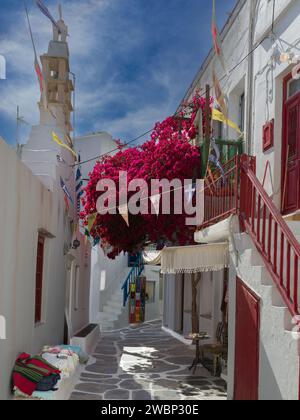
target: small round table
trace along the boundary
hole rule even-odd
[[[200,342],[209,340],[212,338],[205,332],[201,332],[199,333],[194,334],[192,333],[187,336],[189,337],[184,337],[188,340],[191,340],[196,346],[196,354],[192,364],[190,368],[188,369],[190,370],[194,369],[193,374],[195,374],[198,365],[201,364],[203,365],[203,361],[201,357],[200,346]]]

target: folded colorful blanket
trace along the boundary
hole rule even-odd
[[[14,387],[16,387],[22,392],[27,395],[31,396],[37,388],[37,384],[44,378],[54,374],[59,375],[61,374],[60,370],[50,364],[40,356],[31,357],[29,354],[23,353],[18,358],[15,363],[13,371],[13,381]]]

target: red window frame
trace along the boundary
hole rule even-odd
[[[263,151],[265,152],[272,148],[274,145],[274,119],[272,119],[272,120],[265,124],[263,128]]]
[[[35,324],[42,322],[42,307],[43,287],[43,283],[44,261],[45,238],[41,235],[38,236],[37,250],[36,273],[35,299]]]

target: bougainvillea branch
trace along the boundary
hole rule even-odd
[[[90,176],[90,180],[85,190],[85,195],[83,199],[84,209],[81,216],[85,224],[89,215],[97,212],[96,206],[100,193],[95,190],[99,180],[108,179],[114,181],[119,194],[119,171],[127,172],[129,182],[135,179],[143,179],[150,185],[152,179],[166,179],[170,181],[177,178],[183,182],[186,179],[194,179],[200,176],[200,149],[192,144],[192,140],[197,136],[197,130],[194,123],[199,108],[205,109],[205,99],[196,94],[192,101],[183,105],[177,116],[169,117],[162,122],[156,124],[150,139],[142,145],[125,149],[119,141],[119,152],[113,156],[107,156],[97,162]],[[90,235],[96,240],[100,238],[102,247],[109,250],[108,256],[113,259],[121,252],[135,253],[141,250],[148,242],[155,243],[159,241],[166,241],[170,243],[183,245],[193,243],[193,231],[185,225],[185,214],[174,214],[171,208],[171,214],[148,215],[129,215],[129,228],[125,223],[120,214],[114,214],[98,215]]]

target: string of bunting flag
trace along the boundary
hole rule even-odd
[[[187,198],[187,203],[191,203],[192,200],[196,191],[196,183],[193,183],[186,186],[175,188],[171,190],[167,190],[155,195],[144,197],[140,199],[140,203],[142,201],[150,200],[157,216],[159,216],[160,203],[162,195],[168,194],[172,192],[183,190]],[[118,210],[119,214],[121,215],[128,226],[129,226],[129,215],[128,204],[122,204],[122,205],[105,209],[108,213],[113,211]],[[97,217],[98,213],[96,212],[87,217],[87,229],[90,234],[93,227]],[[204,192],[203,188],[200,192]]]

